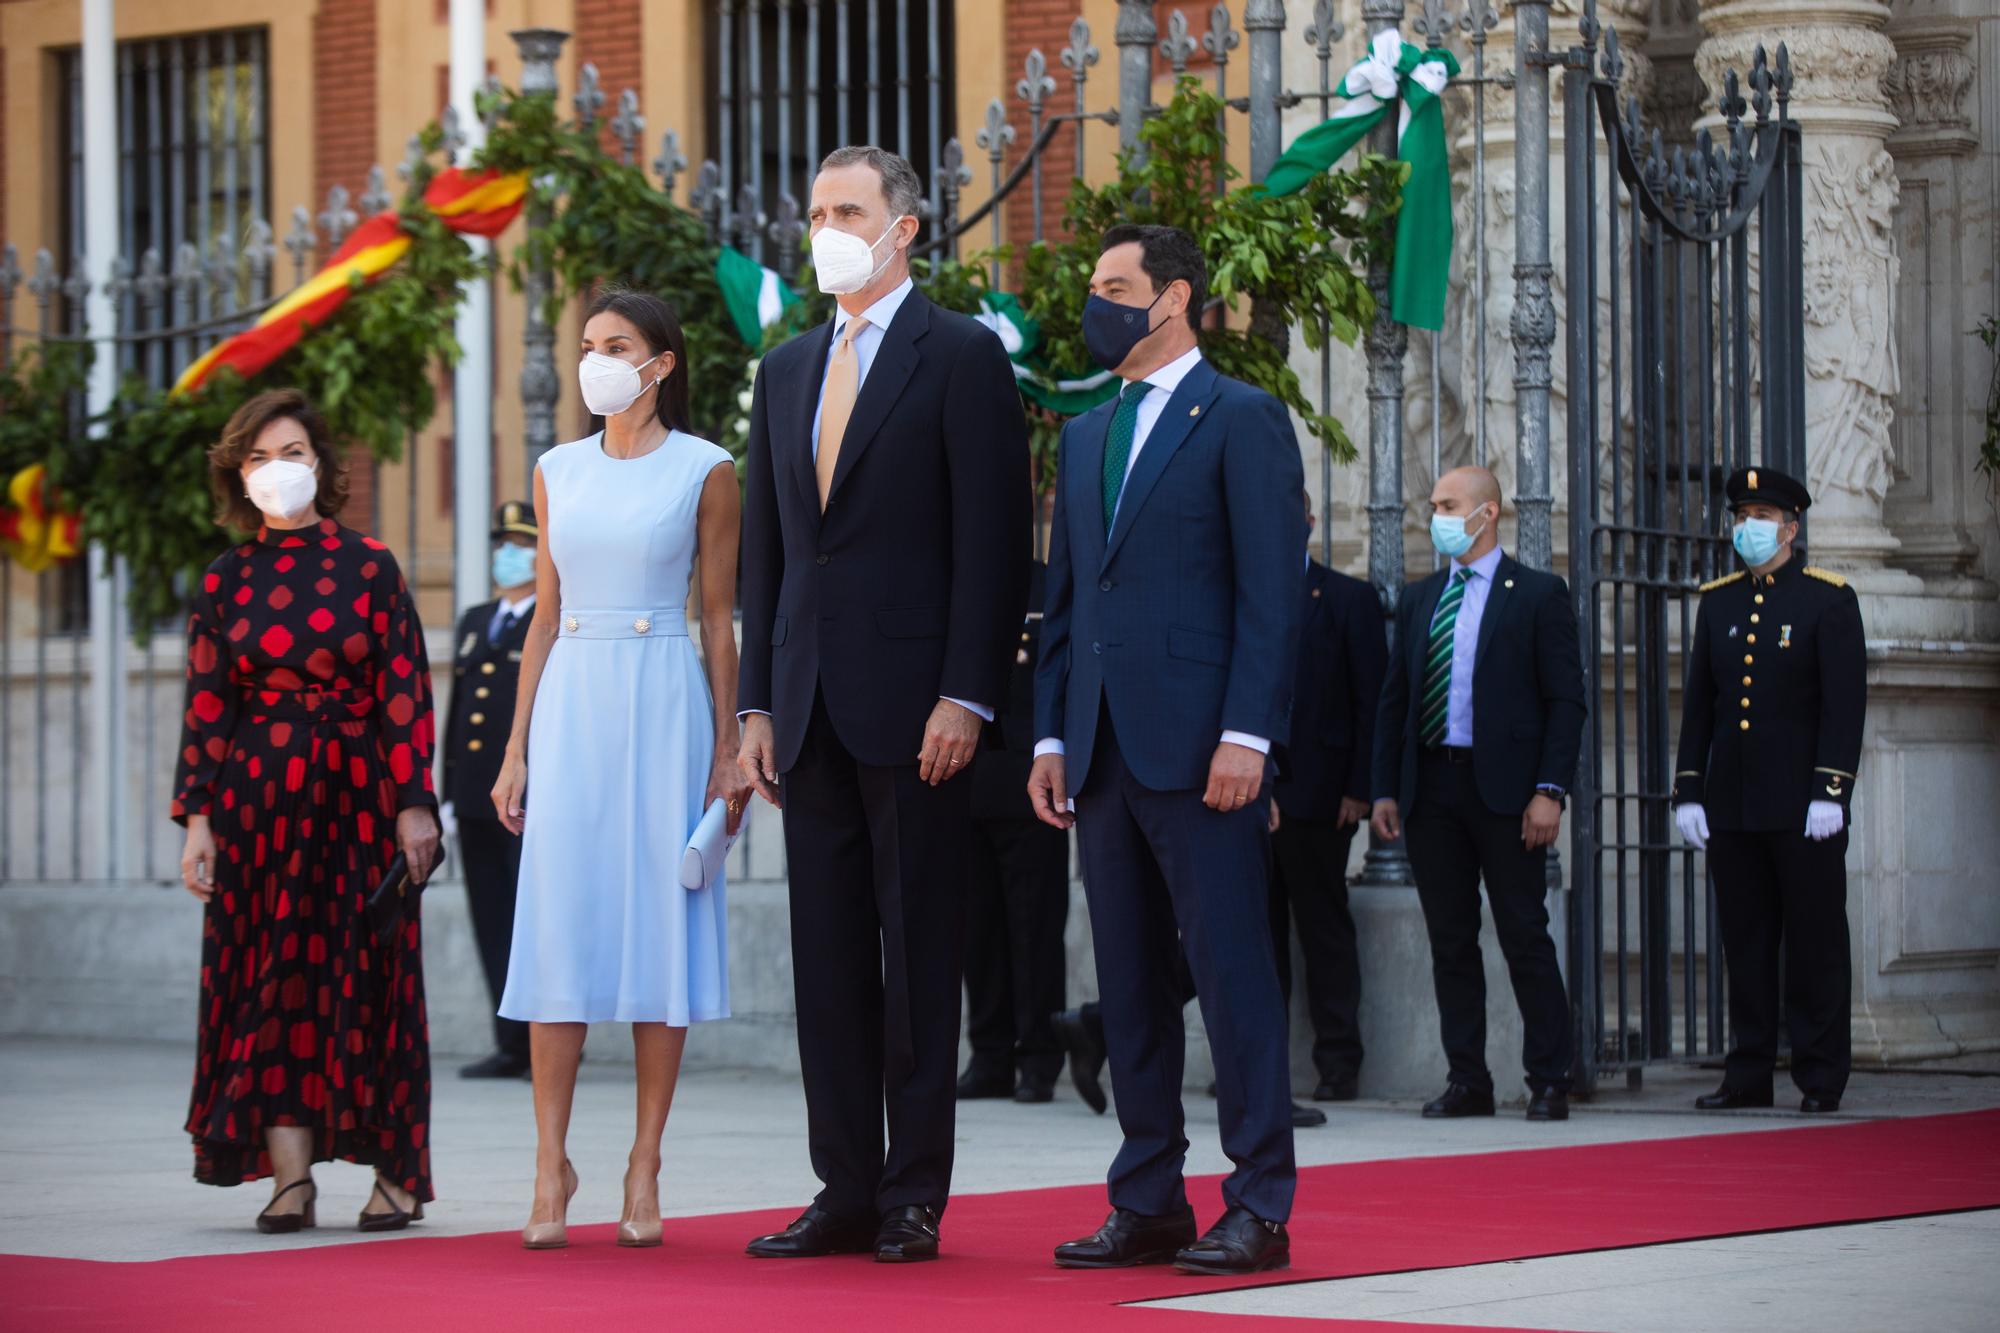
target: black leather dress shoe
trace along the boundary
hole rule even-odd
[[[1313,1101],[1342,1102],[1357,1100],[1358,1095],[1358,1076],[1351,1074],[1320,1079],[1313,1094]]]
[[[1022,1104],[1042,1104],[1052,1102],[1054,1094],[1052,1078],[1044,1078],[1024,1073],[1012,1094],[1014,1102]]]
[[[936,1260],[939,1252],[939,1221],[937,1213],[928,1207],[911,1205],[891,1209],[885,1216],[874,1240],[875,1258],[879,1263],[904,1263]]]
[[[1308,1128],[1324,1126],[1327,1122],[1327,1117],[1325,1112],[1317,1108],[1293,1102],[1291,1106],[1291,1122],[1294,1128]]]
[[[525,1077],[529,1071],[529,1061],[499,1051],[483,1059],[463,1067],[459,1071],[459,1076],[468,1079],[511,1079]]]
[[[1289,1267],[1289,1237],[1283,1224],[1264,1221],[1242,1207],[1232,1207],[1197,1241],[1175,1254],[1175,1268],[1188,1273],[1227,1276],[1244,1275]]]
[[[1478,1116],[1491,1116],[1495,1114],[1495,1101],[1491,1091],[1476,1089],[1451,1082],[1443,1094],[1425,1105],[1422,1110],[1422,1118],[1460,1118]]]
[[[1054,1253],[1056,1266],[1070,1268],[1117,1268],[1172,1262],[1180,1251],[1194,1242],[1196,1234],[1193,1212],[1155,1217],[1116,1207],[1095,1234],[1056,1246]]]
[[[840,1218],[815,1203],[783,1231],[753,1239],[745,1249],[749,1256],[763,1258],[804,1258],[846,1253],[865,1253],[874,1246],[876,1230],[875,1219],[867,1217]]]
[[[1801,1112],[1812,1114],[1837,1112],[1842,1102],[1838,1095],[1808,1093],[1802,1099],[1800,1107]]]
[[[1771,1089],[1733,1089],[1725,1085],[1713,1093],[1698,1097],[1695,1102],[1696,1108],[1702,1110],[1716,1110],[1770,1108],[1773,1104],[1773,1095]]]
[[[1009,1073],[990,1074],[969,1069],[958,1080],[956,1086],[957,1100],[989,1099],[1001,1099],[1011,1097],[1015,1089]]]
[[[1567,1090],[1559,1088],[1534,1089],[1525,1117],[1530,1121],[1563,1121],[1569,1119],[1569,1102]]]
[[[1054,1015],[1053,1022],[1056,1032],[1066,1051],[1073,1085],[1084,1102],[1097,1114],[1105,1113],[1108,1103],[1100,1079],[1106,1056],[1101,1029],[1090,1023],[1081,1010],[1067,1010]]]

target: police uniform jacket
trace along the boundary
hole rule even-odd
[[[523,646],[532,620],[532,613],[516,617],[497,644],[489,641],[489,629],[500,604],[497,599],[469,608],[459,623],[456,634],[451,702],[445,730],[442,798],[455,804],[457,816],[497,818],[491,800],[512,726]]]
[[[1742,570],[1704,585],[1688,662],[1673,801],[1702,803],[1711,829],[1739,831],[1802,831],[1808,805],[1815,800],[1837,801],[1845,810],[1852,796],[1862,741],[1866,691],[1863,630],[1857,596],[1840,576],[1805,564],[1803,549],[1795,548],[1792,557],[1768,577]]]

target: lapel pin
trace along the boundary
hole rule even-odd
[[[1200,409],[1199,405],[1191,406],[1189,414],[1191,417],[1198,416]]]
[[[1322,590],[1318,588],[1315,588],[1310,590],[1310,596],[1315,599],[1322,597]]]
[[[1514,580],[1510,578],[1505,580],[1503,586],[1510,589],[1514,586]]]
[[[1791,624],[1785,624],[1781,626],[1781,635],[1780,648],[1789,648],[1792,628]]]

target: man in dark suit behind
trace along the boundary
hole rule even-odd
[[[742,767],[767,801],[785,808],[794,973],[811,1161],[825,1188],[790,1228],[750,1243],[752,1255],[778,1258],[872,1249],[884,1263],[934,1259],[951,1176],[960,1012],[962,900],[971,832],[966,771],[1000,697],[1025,605],[1030,527],[1027,428],[1005,348],[987,327],[934,305],[911,285],[907,265],[923,191],[907,161],[879,148],[842,148],[827,156],[814,180],[809,213],[819,284],[838,298],[834,320],[767,353],[755,381],[747,447],[743,556]]]
[[[503,828],[491,797],[513,718],[522,652],[532,618],[537,530],[532,507],[516,499],[502,504],[494,517],[493,577],[499,596],[468,609],[459,621],[455,646],[453,687],[442,748],[441,821],[455,836],[461,850],[469,911],[486,981],[496,1010],[504,992],[513,931],[522,840]],[[467,1078],[517,1078],[529,1074],[528,1025],[495,1014],[495,1052],[459,1071]]]
[[[1449,1063],[1449,1085],[1422,1113],[1429,1119],[1494,1114],[1493,1082],[1485,1060],[1485,984],[1479,939],[1481,878],[1523,1020],[1530,1120],[1566,1120],[1572,1059],[1569,1008],[1545,909],[1547,850],[1559,833],[1563,803],[1576,770],[1586,709],[1575,615],[1563,579],[1516,563],[1498,547],[1499,485],[1484,468],[1459,468],[1440,477],[1431,495],[1433,543],[1448,563],[1403,589],[1396,611],[1395,642],[1381,698],[1373,751],[1374,831],[1386,841],[1403,835],[1407,811],[1407,848],[1430,938],[1442,1040]]]
[[[1082,322],[1093,358],[1124,380],[1119,397],[1066,425],[1058,471],[1037,694],[1037,755],[1030,787],[1043,820],[1079,831],[1105,1033],[1124,1143],[1110,1171],[1111,1216],[1095,1235],[1057,1247],[1058,1265],[1087,1268],[1170,1261],[1191,1272],[1244,1273],[1285,1266],[1295,1176],[1285,1026],[1268,928],[1268,751],[1286,737],[1304,573],[1301,459],[1287,410],[1264,392],[1216,373],[1195,341],[1206,288],[1205,261],[1192,237],[1169,226],[1117,226],[1106,231]],[[1223,1146],[1237,1168],[1222,1186],[1228,1211],[1199,1241],[1184,1189],[1183,1019],[1173,971],[1184,946],[1215,1060]]]
[[[1370,585],[1309,559],[1289,741],[1281,747],[1274,796],[1280,819],[1273,837],[1272,931],[1281,988],[1290,1006],[1291,968],[1288,916],[1297,919],[1314,1038],[1313,1057],[1318,1076],[1314,1100],[1353,1100],[1363,1053],[1359,1023],[1360,981],[1356,931],[1349,907],[1346,869],[1355,832],[1369,816],[1369,778],[1376,713],[1387,660],[1386,626],[1380,602]],[[1305,496],[1309,535],[1312,519],[1310,493]],[[1324,1115],[1301,1107],[1320,1123]]]

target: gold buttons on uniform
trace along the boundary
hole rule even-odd
[[[1752,684],[1752,678],[1747,675],[1742,678],[1742,684],[1747,687]]]
[[[1749,644],[1754,645],[1756,641],[1756,634],[1753,632],[1746,635],[1746,642]]]
[[[1754,656],[1750,654],[1745,654],[1743,661],[1746,666],[1754,664]]]
[[[482,686],[475,689],[475,698],[482,699],[489,697],[490,691],[489,687]]]
[[[1746,696],[1741,699],[1740,703],[1742,708],[1746,709],[1750,707],[1751,703],[1750,699]]]
[[[1750,623],[1755,624],[1759,623],[1760,619],[1759,615],[1756,613],[1752,613],[1749,617]]]
[[[480,739],[474,738],[467,742],[468,749],[472,751],[477,751],[483,748],[483,743]]]
[[[470,713],[469,722],[473,725],[482,725],[485,719],[484,714],[479,712]]]
[[[496,665],[490,661],[481,665],[481,674],[488,675],[494,674],[497,670]]]
[[[1763,594],[1759,593],[1754,595],[1753,599],[1755,603],[1761,605],[1765,601]]]
[[[1741,720],[1739,724],[1740,730],[1747,732],[1750,728],[1750,723],[1748,718]]]

